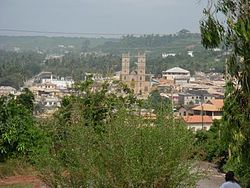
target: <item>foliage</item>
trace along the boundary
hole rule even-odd
[[[95,89],[93,90],[94,83],[90,76],[85,82],[80,83],[76,84],[75,88],[77,92],[77,95],[64,98],[62,102],[62,107],[58,114],[58,118],[62,120],[60,122],[63,124],[80,123],[86,126],[91,126],[95,127],[96,131],[104,131],[103,123],[111,121],[115,113],[113,112],[117,109],[122,105],[124,105],[128,108],[130,108],[132,103],[136,102],[136,100],[129,88],[120,82],[105,82],[104,84],[98,83],[95,84]],[[112,89],[124,96],[120,96],[108,91]]]
[[[195,144],[197,148],[198,153],[200,156],[202,160],[206,160],[217,164],[219,168],[223,168],[222,167],[227,159],[227,147],[221,136],[222,132],[221,121],[219,120],[215,120],[212,125],[211,128],[207,131],[202,130],[197,132],[195,136],[196,138],[196,142]]]
[[[43,55],[37,53],[31,52],[25,52],[21,53],[13,52],[8,52],[1,50],[0,51],[0,85],[9,86],[11,86],[17,88],[21,87],[26,80],[37,74],[41,71],[41,63],[43,59]]]
[[[250,66],[249,62],[250,58],[249,54],[250,38],[250,12],[249,1],[241,0],[219,0],[221,1],[209,2],[210,6],[205,10],[206,18],[201,22],[202,40],[204,46],[208,48],[213,48],[218,46],[222,43],[227,47],[230,52],[227,65],[229,74],[227,87],[224,109],[224,113],[222,121],[222,137],[228,149],[228,160],[225,168],[233,170],[244,180],[250,177],[250,170],[249,166],[250,162],[250,153],[249,149],[250,145],[250,128],[249,126],[250,120],[249,116],[250,112],[250,96],[249,98],[250,90]],[[217,13],[223,13],[225,21],[221,22],[216,18]]]
[[[205,50],[200,43],[200,34],[194,34],[182,29],[178,34],[168,35],[154,35],[136,36],[130,35],[115,39],[110,39],[100,38],[94,39],[58,37],[8,37],[0,36],[0,42],[6,50],[0,50],[0,85],[8,85],[17,88],[21,87],[27,79],[31,78],[41,71],[48,71],[52,72],[56,75],[66,77],[70,76],[77,81],[84,80],[85,72],[98,73],[109,75],[121,70],[121,54],[128,51],[132,54],[137,54],[138,50],[145,51],[149,54],[147,60],[147,72],[157,75],[160,75],[162,71],[175,66],[179,66],[189,70],[193,73],[196,71],[209,71],[214,70],[218,72],[224,72],[224,67],[222,62],[224,59],[223,52],[217,52]],[[50,59],[46,59],[47,56],[52,54],[63,55],[63,60]],[[175,57],[162,58],[162,53],[176,53]],[[194,57],[188,56],[187,51],[194,51]],[[17,52],[12,52],[14,47],[19,47],[21,50]],[[75,48],[68,48],[73,45]],[[131,59],[132,63],[136,59]]]
[[[156,111],[160,111],[164,108],[165,108],[170,105],[170,100],[167,98],[163,96],[161,96],[159,91],[157,90],[155,90],[151,92],[147,100],[148,105]]]
[[[34,168],[24,159],[25,160],[18,158],[20,159],[9,159],[3,162],[0,162],[0,178],[3,179],[3,178],[18,175],[35,175],[34,170]],[[0,187],[2,187],[1,185]]]
[[[95,91],[91,91],[92,85],[91,80],[88,80],[84,83],[79,85],[77,95],[64,99],[63,106],[56,116],[47,124],[46,129],[50,134],[52,141],[50,149],[46,152],[40,153],[35,162],[37,169],[41,172],[43,180],[51,187],[55,187],[59,186],[66,187],[167,187],[193,187],[196,176],[195,172],[191,170],[192,164],[191,158],[194,140],[192,133],[179,123],[173,121],[162,126],[152,126],[151,122],[147,121],[132,110],[138,107],[138,103],[125,86],[118,84],[116,90],[123,94],[117,95],[107,92],[107,84]]]
[[[38,141],[40,136],[39,129],[35,128],[35,123],[32,115],[32,111],[25,106],[21,103],[18,97],[16,100],[14,96],[8,96],[6,97],[1,97],[0,100],[0,157],[1,161],[2,161],[11,157],[18,157],[26,155],[30,152],[32,152]]]
[[[148,111],[152,111],[156,114],[156,118],[155,125],[161,126],[162,125],[166,125],[166,122],[171,122],[173,118],[173,113],[171,101],[167,98],[163,96],[161,96],[159,90],[155,90],[151,92],[147,100],[143,101],[142,106],[144,108],[148,109]]]
[[[33,108],[34,100],[35,100],[34,95],[28,88],[24,88],[22,92],[17,98],[17,103],[18,103],[24,106],[26,109],[30,110],[31,114],[33,112]]]

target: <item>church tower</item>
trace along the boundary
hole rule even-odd
[[[129,53],[125,54],[122,54],[122,65],[121,76],[121,80],[124,81],[128,81],[129,77],[128,79],[130,72],[129,66],[130,64],[130,57]]]
[[[135,90],[137,91],[135,92],[140,94],[144,93],[145,87],[145,79],[146,75],[145,74],[146,58],[146,54],[145,53],[141,54],[143,53],[138,53],[137,71],[137,86]]]
[[[145,74],[146,58],[146,54],[144,53],[138,53],[138,60],[137,67],[138,65],[137,72],[137,73],[139,77],[138,81],[145,81]]]
[[[122,54],[122,69],[120,75],[120,80],[124,83],[131,89],[133,90],[136,95],[140,96],[147,95],[150,91],[151,86],[150,79],[151,78],[150,75],[146,74],[146,54],[144,53],[138,53],[137,58],[137,69],[130,72],[130,56],[127,52],[127,54]]]

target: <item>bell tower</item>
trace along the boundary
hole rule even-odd
[[[123,81],[127,81],[128,79],[128,75],[130,74],[129,70],[130,71],[129,67],[130,63],[130,57],[129,53],[125,54],[122,54],[122,65],[121,76],[121,80]]]
[[[137,65],[138,65],[137,71],[138,71],[137,73],[139,77],[139,81],[145,81],[145,74],[146,58],[146,54],[144,53],[138,53],[138,61]]]

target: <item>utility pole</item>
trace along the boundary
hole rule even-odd
[[[201,110],[202,124],[202,131],[204,128],[204,119],[203,114],[203,112],[204,114],[203,109],[204,95],[201,95]]]
[[[202,131],[204,129],[204,125],[203,112],[203,103],[201,103],[201,111],[202,115],[201,113],[202,119]]]

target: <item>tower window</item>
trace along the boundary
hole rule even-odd
[[[126,80],[126,76],[124,76],[124,80]]]

